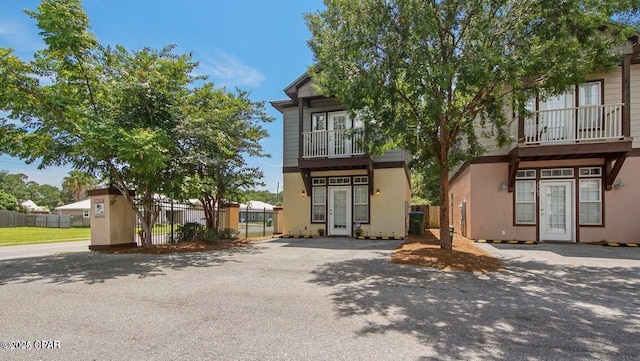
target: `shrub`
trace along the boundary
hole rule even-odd
[[[237,230],[233,228],[224,228],[220,230],[219,234],[219,238],[225,240],[232,240],[237,239],[240,232]]]
[[[177,242],[181,242],[190,241],[197,237],[203,237],[205,229],[203,225],[194,222],[190,222],[183,225],[178,225],[175,238],[173,241]]]
[[[178,225],[175,239],[170,239],[170,243],[191,241],[197,239],[211,244],[215,244],[222,240],[235,240],[240,232],[232,228],[226,228],[219,230],[206,228],[200,223],[191,222],[183,225]]]

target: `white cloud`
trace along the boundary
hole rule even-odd
[[[44,47],[44,42],[39,38],[37,29],[34,25],[33,27],[10,18],[0,18],[0,46],[10,47],[14,48],[17,52],[34,52],[39,49]]]
[[[236,86],[241,87],[259,87],[265,79],[264,75],[258,70],[250,67],[234,56],[229,54],[218,52],[212,57],[203,57],[197,72],[203,75],[207,75],[218,85],[224,85],[232,87]]]

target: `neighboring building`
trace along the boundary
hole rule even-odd
[[[250,201],[246,204],[239,204],[239,219],[240,223],[244,223],[245,219],[251,222],[260,222],[267,221],[273,218],[273,210],[274,206],[270,204],[264,202],[258,201]]]
[[[34,202],[31,200],[26,200],[21,203],[21,206],[25,208],[29,213],[36,214],[49,214],[50,212],[48,208],[47,207],[39,206]]]
[[[583,83],[575,85],[564,94],[544,100],[532,99],[528,105],[531,115],[524,116],[514,111],[515,119],[510,128],[512,137],[518,141],[506,148],[498,148],[493,140],[482,140],[488,151],[484,156],[471,160],[452,172],[450,192],[452,222],[463,235],[476,239],[525,240],[582,242],[609,241],[627,243],[640,242],[640,122],[640,53],[636,38],[620,66],[611,72],[594,74]]]
[[[90,198],[85,200],[61,206],[55,208],[60,215],[68,215],[72,216],[73,222],[72,226],[90,226],[90,214],[91,202]]]
[[[389,151],[380,156],[372,156],[364,152],[360,143],[364,133],[362,125],[351,119],[341,104],[334,98],[328,98],[315,92],[311,86],[312,80],[307,74],[303,74],[284,90],[289,99],[270,102],[283,116],[283,234],[288,235],[318,235],[317,230],[323,228],[328,236],[351,236],[355,227],[361,227],[364,236],[404,237],[407,229],[410,192],[409,174],[407,166],[410,158],[407,152],[398,149]]]

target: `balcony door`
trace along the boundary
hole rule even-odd
[[[351,127],[351,121],[346,112],[343,111],[339,112],[328,113],[329,156],[337,157],[344,156],[351,156],[351,140],[347,134]]]
[[[329,187],[329,208],[328,231],[328,235],[337,236],[350,236],[351,230],[351,187]]]
[[[563,94],[557,95],[540,102],[540,124],[542,132],[541,137],[541,141],[560,141],[573,138],[574,121],[575,117],[574,104],[574,94],[572,90]]]

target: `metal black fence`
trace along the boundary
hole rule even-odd
[[[162,199],[154,199],[153,209],[158,215],[155,224],[151,231],[152,235],[152,242],[154,245],[170,243],[176,239],[177,230],[179,225],[191,222],[199,223],[205,226],[206,220],[203,206],[198,202],[193,200],[189,201],[180,202],[167,198]],[[142,245],[142,231],[141,220],[136,216],[135,226],[136,233],[135,238],[138,245]],[[140,204],[138,207],[143,215],[144,213],[144,208]],[[141,201],[136,200],[137,204]]]
[[[264,236],[268,234],[273,234],[275,214],[272,210],[268,210],[265,208],[261,209],[247,209],[239,211],[239,225],[238,225],[240,236],[244,236],[244,238]]]
[[[180,202],[166,198],[161,199],[154,199],[153,210],[158,213],[157,219],[152,230],[152,243],[155,245],[170,243],[176,239],[178,226],[186,223],[193,222],[206,225],[206,219],[203,206],[196,200]],[[265,236],[268,234],[273,234],[275,213],[271,210],[264,208],[262,209],[243,209],[239,211],[238,228],[239,236],[245,238]],[[142,230],[141,221],[136,215],[135,226],[135,238],[138,245],[142,245]],[[144,208],[140,204],[138,207],[143,215],[144,213]],[[141,200],[135,200],[138,204]]]

